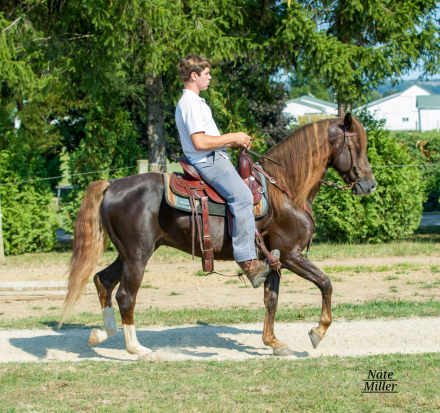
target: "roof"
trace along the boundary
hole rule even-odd
[[[290,103],[295,103],[310,107],[315,109],[324,110],[323,105],[325,106],[329,106],[335,109],[337,109],[337,105],[331,102],[323,100],[308,96],[305,95],[298,98],[289,100],[285,102],[286,105]]]
[[[361,106],[359,107],[361,108],[365,107],[366,108],[371,107],[397,97],[401,95],[404,92],[414,86],[417,86],[425,91],[431,95],[433,93],[432,92],[424,87],[420,84],[416,82],[403,90],[394,94],[387,96]],[[427,97],[425,96],[419,96],[416,98],[423,97]]]
[[[417,101],[416,106],[419,107],[440,107],[440,95],[428,95],[426,96],[417,96]]]

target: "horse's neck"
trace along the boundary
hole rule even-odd
[[[320,188],[320,185],[319,180],[311,190],[307,198],[307,203],[310,207],[312,205],[317,195]],[[328,169],[328,167],[326,167],[322,174],[320,179],[324,179],[327,173]]]

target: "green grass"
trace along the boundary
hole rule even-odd
[[[225,284],[238,284],[239,281],[235,279],[233,279],[226,281]]]
[[[389,288],[390,292],[397,293],[398,291],[397,286],[390,286]]]
[[[362,265],[352,266],[325,266],[323,271],[329,274],[333,273],[350,272],[358,273],[369,272],[382,272],[397,271],[396,274],[407,274],[411,273],[407,270],[419,271],[423,268],[418,264],[404,263],[399,263],[389,266],[385,265],[377,266],[366,266]]]
[[[142,284],[140,288],[145,289],[159,289],[158,287],[154,287],[150,284]]]
[[[345,244],[318,242],[314,242],[311,252],[309,256],[312,261],[328,258],[353,257],[380,256],[403,256],[424,255],[428,256],[438,254],[440,246],[440,228],[436,227],[425,227],[417,230],[415,234],[406,240],[397,241],[380,244]],[[24,268],[29,267],[43,267],[68,264],[71,256],[71,243],[57,243],[57,250],[43,253],[30,253],[13,256],[7,256],[5,260],[1,265],[2,268],[15,267],[20,267]],[[167,263],[174,262],[187,262],[191,261],[191,255],[173,248],[163,246],[154,252],[152,259],[153,262],[162,262]],[[108,250],[104,255],[101,261],[101,265],[108,265],[113,262],[117,255],[116,251]],[[433,272],[440,270],[437,266],[433,266]],[[290,272],[285,271],[286,275]]]
[[[178,296],[183,294],[176,292],[170,292],[169,296]]]
[[[384,278],[386,281],[399,280],[399,277],[398,276],[394,276],[390,275],[391,276],[388,276]]]
[[[263,322],[266,308],[262,307],[258,309],[234,307],[223,309],[192,309],[170,310],[149,309],[135,312],[135,322],[137,327],[157,325],[172,326],[186,324],[209,324],[220,325]],[[406,301],[372,301],[361,304],[341,304],[332,308],[334,320],[374,319],[379,318],[392,318],[416,316],[440,316],[440,302],[432,299],[422,303]],[[18,329],[31,328],[52,328],[57,326],[60,315],[48,314],[46,315],[24,318],[0,318],[0,328]],[[276,316],[276,322],[292,322],[305,320],[318,321],[322,308],[305,307],[300,309],[278,308]],[[102,315],[98,313],[83,312],[70,315],[62,328],[80,328],[84,326],[100,326],[102,322]],[[120,320],[120,313],[116,310],[116,320]]]
[[[207,273],[202,270],[198,270],[198,271],[193,274],[193,275],[201,277],[206,276],[209,274]]]
[[[395,413],[412,412],[429,413],[440,410],[440,395],[438,391],[438,378],[440,374],[440,358],[434,353],[416,355],[393,354],[364,357],[327,357],[292,360],[271,358],[267,359],[256,358],[244,361],[217,361],[201,362],[195,361],[147,363],[133,362],[90,361],[55,363],[6,363],[0,371],[0,386],[2,393],[0,400],[0,412],[26,412],[30,411],[61,412],[93,411],[106,412],[207,412],[302,412],[366,413],[377,412]],[[369,370],[385,370],[393,373],[393,378],[397,380],[396,394],[362,394]],[[17,397],[17,389],[25,389]]]

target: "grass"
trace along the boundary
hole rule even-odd
[[[172,326],[186,324],[207,324],[220,325],[263,322],[265,314],[265,307],[256,309],[250,308],[232,307],[225,309],[191,309],[169,310],[149,309],[135,312],[135,322],[137,327],[157,325]],[[440,316],[440,302],[432,299],[422,303],[394,300],[372,301],[361,304],[353,304],[345,303],[332,308],[334,320],[344,320],[390,318],[395,318],[415,316]],[[52,328],[57,327],[60,316],[52,314],[24,318],[0,318],[0,328],[12,329],[39,328]],[[276,322],[291,322],[307,320],[318,321],[322,308],[312,307],[303,308],[278,308],[276,315]],[[85,326],[100,326],[102,322],[102,315],[98,313],[83,312],[70,315],[62,328],[81,328]],[[120,313],[116,310],[116,319],[120,320]]]
[[[352,266],[325,266],[323,271],[329,274],[334,273],[349,272],[353,272],[358,274],[365,272],[384,272],[397,271],[396,274],[407,274],[411,273],[407,270],[419,271],[423,268],[418,264],[404,263],[400,263],[389,266],[385,265],[377,266],[366,266],[362,265]]]
[[[314,242],[310,255],[311,261],[329,258],[379,256],[403,256],[424,255],[428,256],[438,254],[440,245],[440,227],[424,227],[418,229],[415,234],[411,236],[406,240],[402,240],[380,244],[360,244],[346,243],[340,244],[332,242]],[[42,253],[30,253],[13,256],[7,256],[1,267],[42,268],[50,266],[67,266],[71,257],[71,243],[57,243],[58,250]],[[191,262],[191,255],[173,248],[163,246],[154,252],[150,262],[167,262]],[[108,250],[101,260],[100,265],[108,265],[116,259],[117,252],[113,250]],[[439,267],[433,266],[433,272],[440,271]]]
[[[147,363],[131,362],[92,361],[53,363],[6,363],[0,371],[0,386],[2,393],[0,400],[0,411],[11,412],[27,411],[64,412],[88,411],[111,412],[229,412],[357,412],[361,413],[380,412],[431,412],[440,410],[440,395],[438,391],[438,378],[440,374],[440,359],[435,352],[417,355],[388,354],[365,357],[327,357],[292,360],[271,358],[265,359],[257,358],[244,361],[215,361],[201,362],[195,361]],[[370,369],[393,371],[393,379],[397,380],[396,394],[363,394],[364,382]],[[17,388],[25,390],[17,398]]]
[[[198,277],[206,276],[209,274],[207,273],[202,270],[199,270],[195,273],[193,274],[196,276],[200,276]]]
[[[397,293],[398,291],[397,286],[390,286],[389,288],[390,292]]]
[[[235,279],[233,279],[226,281],[225,284],[238,284],[239,281]]]
[[[150,284],[143,284],[139,287],[145,289],[159,289],[158,287],[154,287]]]
[[[385,276],[384,280],[389,281],[395,280],[399,280],[399,277],[397,276],[393,276],[391,275],[386,277]]]
[[[169,296],[178,296],[183,294],[176,292],[170,292]]]

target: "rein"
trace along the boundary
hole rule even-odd
[[[345,187],[337,183],[332,182],[320,179],[318,182],[325,185],[329,186],[337,190],[343,190],[341,191],[350,190],[360,181],[359,172],[359,168],[354,151],[355,151],[355,146],[350,137],[358,135],[355,133],[350,133],[344,130],[344,144],[339,155],[338,155],[337,159],[340,157],[346,145],[348,146],[351,159],[355,172],[356,180],[349,185]]]

